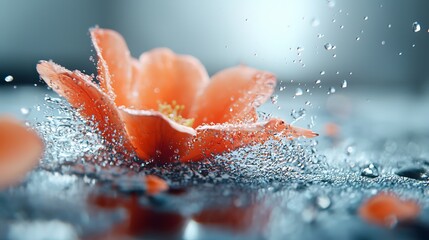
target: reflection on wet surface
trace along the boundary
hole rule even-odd
[[[428,201],[429,131],[416,119],[395,119],[378,121],[374,113],[381,110],[388,116],[400,115],[395,112],[425,111],[428,101],[422,101],[422,106],[414,106],[414,101],[410,100],[409,104],[397,105],[394,114],[388,109],[380,110],[380,104],[360,105],[352,98],[346,99],[355,105],[352,112],[343,111],[332,103],[329,111],[319,111],[315,129],[322,135],[315,141],[309,140],[272,142],[254,147],[248,147],[203,163],[175,164],[153,167],[136,162],[130,165],[121,162],[121,156],[111,154],[100,139],[62,101],[52,97],[45,99],[35,104],[42,106],[47,101],[46,110],[33,108],[29,114],[38,120],[31,124],[41,133],[47,144],[47,150],[41,166],[31,173],[23,184],[0,192],[0,238],[25,239],[30,235],[35,239],[130,239],[153,238],[182,239],[377,239],[426,239],[429,227]],[[422,207],[418,219],[397,222],[390,228],[379,227],[363,220],[358,213],[360,206],[371,197],[383,191],[395,192],[400,198],[415,200]],[[167,181],[171,189],[154,195],[148,193],[148,189],[143,180],[146,174],[156,175]],[[403,123],[408,121],[414,124],[404,127]],[[279,97],[279,106],[285,100]],[[272,111],[268,105],[267,112]],[[310,100],[315,103],[321,100]]]

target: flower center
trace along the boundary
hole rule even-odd
[[[186,106],[177,104],[177,102],[173,100],[171,104],[169,104],[165,102],[159,102],[158,100],[158,111],[169,118],[170,119],[180,124],[185,126],[192,127],[194,120],[193,118],[186,118],[182,117],[182,113],[185,107]]]

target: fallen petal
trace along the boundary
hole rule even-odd
[[[42,156],[44,148],[44,144],[38,135],[33,131],[26,127],[17,120],[7,117],[0,117],[0,189],[16,184],[26,175],[26,173],[36,166]]]
[[[154,175],[147,175],[145,179],[146,180],[146,184],[147,192],[149,195],[155,195],[161,192],[168,190],[168,184],[162,179]]]
[[[396,222],[401,221],[406,221],[415,219],[419,215],[420,211],[420,207],[418,203],[412,200],[403,200],[399,198],[399,197],[392,193],[386,193],[384,192],[372,197],[361,205],[359,209],[359,213],[360,217],[369,222],[375,224],[382,226],[388,227],[392,227]]]

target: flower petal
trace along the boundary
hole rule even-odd
[[[43,152],[44,146],[43,142],[34,131],[28,129],[17,120],[6,117],[0,117],[0,189],[13,185],[20,181],[25,175],[29,171],[38,164]]]
[[[244,146],[262,143],[270,139],[275,139],[281,137],[285,137],[289,139],[300,137],[305,137],[310,138],[318,135],[310,130],[294,127],[279,119],[272,119],[268,121],[258,123],[236,124],[204,125],[196,128],[197,134],[188,153],[181,157],[181,161],[196,161],[211,157],[214,154],[219,154],[231,151]]]
[[[146,175],[145,177],[146,187],[148,195],[155,195],[161,192],[167,191],[169,187],[167,183],[162,179],[154,175]]]
[[[402,200],[396,195],[392,193],[386,192],[382,192],[372,197],[361,205],[359,209],[359,213],[360,217],[369,222],[375,224],[387,227],[391,227],[398,221],[402,221],[413,220],[419,215],[420,211],[420,207],[418,203],[413,200]]]
[[[137,155],[144,160],[152,160],[157,163],[164,163],[174,161],[187,147],[187,143],[194,137],[196,133],[194,129],[179,124],[169,119],[160,113],[155,111],[136,110],[120,107],[119,109],[132,143],[135,146]]]
[[[78,71],[72,72],[52,62],[42,61],[37,65],[37,70],[43,80],[55,91],[69,102],[73,107],[77,109],[82,116],[96,124],[96,126],[105,140],[113,144],[116,150],[123,152],[124,150],[132,153],[134,149],[131,144],[126,133],[124,125],[114,104],[108,96],[104,93],[92,82],[90,77]]]
[[[221,71],[214,75],[208,86],[198,99],[193,110],[192,115],[195,119],[195,127],[205,123],[212,123],[241,122],[246,119],[247,115],[267,100],[273,92],[276,84],[276,79],[273,74],[244,66],[238,66]]]
[[[97,64],[98,72],[98,78],[100,82],[100,85],[105,92],[109,94],[118,106],[123,105],[127,105],[129,102],[131,87],[130,89],[133,76],[132,58],[127,45],[123,37],[115,31],[107,29],[94,28],[90,30],[92,42],[97,53],[98,60]]]
[[[152,50],[141,55],[140,60],[140,74],[139,79],[134,80],[133,85],[129,94],[134,96],[132,107],[136,109],[148,109],[157,110],[159,102],[165,102],[170,104],[174,101],[180,105],[186,106],[182,113],[183,117],[188,118],[189,112],[197,96],[209,82],[209,77],[203,65],[194,57],[186,55],[177,55],[168,49],[161,48]]]

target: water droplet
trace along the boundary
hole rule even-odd
[[[5,77],[5,81],[8,82],[12,82],[14,80],[13,76],[9,75]]]
[[[326,209],[330,207],[331,203],[331,201],[329,197],[327,196],[318,196],[316,199],[316,203],[319,208],[322,209]]]
[[[347,145],[346,151],[347,155],[350,155],[354,153],[355,151],[355,147],[353,145],[349,145],[348,147]]]
[[[333,44],[327,43],[324,45],[324,48],[327,50],[331,50],[335,49],[335,46],[331,45]]]
[[[323,38],[324,36],[324,34],[320,34],[320,33],[316,36],[319,38]]]
[[[388,24],[388,28],[391,28],[393,26],[390,24]]]
[[[297,51],[299,52],[304,51],[304,48],[302,47],[297,47]]]
[[[320,84],[321,82],[321,80],[319,79],[315,81],[315,84]]]
[[[278,95],[274,95],[272,96],[271,97],[271,101],[273,104],[277,104],[278,100]]]
[[[336,89],[334,87],[330,87],[329,90],[328,94],[332,94],[336,92]]]
[[[312,105],[310,101],[306,101],[305,104],[305,105],[310,106]]]
[[[413,49],[416,45],[414,44],[412,44]]]
[[[23,107],[21,108],[20,109],[21,114],[25,116],[29,114],[30,113],[30,109]]]
[[[344,25],[342,25],[341,24],[340,29],[344,29]]]
[[[313,18],[311,22],[311,26],[316,27],[320,25],[320,21],[318,19],[314,18]]]
[[[325,71],[321,71],[320,74],[321,75],[325,75]]]
[[[370,164],[364,168],[361,172],[361,176],[372,178],[375,178],[379,176],[379,172],[377,168],[374,164],[370,163],[372,164]]]
[[[415,32],[419,32],[421,29],[421,27],[419,23],[418,22],[414,22],[412,25],[413,31]]]
[[[399,52],[398,55],[401,56],[404,54],[401,52]]]
[[[341,87],[343,88],[347,88],[347,83],[348,85],[347,80],[343,80]]]
[[[381,40],[381,44],[384,45],[387,43],[383,40],[382,42]]]
[[[295,92],[295,96],[299,96],[303,95],[303,90],[300,88],[296,88]]]
[[[365,21],[369,19],[368,18],[370,17],[366,16],[364,18]]]
[[[335,1],[333,0],[327,0],[328,6],[329,7],[331,8],[335,7]]]
[[[356,37],[356,41],[359,41],[360,39],[360,37]]]
[[[424,168],[420,167],[407,167],[399,170],[396,173],[398,176],[410,178],[417,180],[427,180],[428,178],[428,174],[426,170]]]

